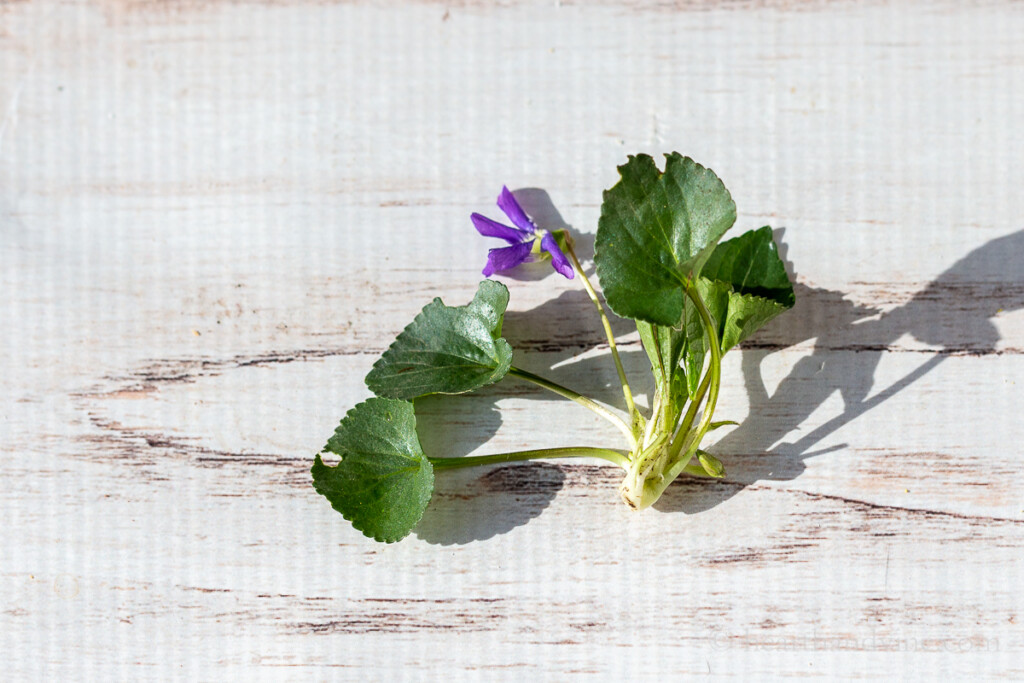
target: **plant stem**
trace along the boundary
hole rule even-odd
[[[459,457],[427,458],[435,469],[451,469],[537,459],[545,459],[579,457],[591,457],[604,459],[626,469],[630,462],[627,456],[618,451],[608,449],[591,447],[566,447],[562,448],[539,449],[481,456]]]
[[[635,450],[637,444],[635,436],[629,426],[617,415],[588,397],[537,375],[513,366],[509,370],[507,374],[536,384],[573,401],[589,409],[614,424],[626,436],[631,448]]]
[[[691,427],[696,416],[696,413],[707,391],[711,377],[710,366],[690,404],[678,432],[680,439],[685,438]],[[681,447],[681,440],[678,445],[674,450],[673,456]]]
[[[693,436],[689,441],[687,451],[682,460],[684,466],[696,451],[710,424],[717,402],[720,382],[721,360],[721,350],[715,322],[712,319],[694,284],[690,281],[685,290],[696,307],[708,339],[711,360],[708,372],[698,391],[698,395],[688,411],[683,427],[688,431],[700,399],[705,388],[708,392],[707,399],[701,419],[694,431]],[[671,445],[670,454],[674,457],[680,450],[683,442],[687,440],[687,433],[681,429],[676,442]]]
[[[721,360],[721,348],[715,322],[711,318],[710,314],[697,292],[695,286],[691,284],[688,293],[694,301],[709,339],[711,362],[710,374],[711,378],[707,401],[698,430],[701,438],[707,430],[716,407],[720,384]]]
[[[571,260],[576,271],[579,275],[588,294],[599,313],[615,364],[624,396],[627,410],[632,417],[636,410],[633,396],[617,348],[609,320],[596,292],[586,275],[572,247],[567,241],[566,245],[568,255]]]
[[[711,355],[710,366],[687,413],[687,417],[668,449],[668,457],[661,464],[667,463],[657,477],[648,477],[648,471],[637,469],[643,487],[638,491],[635,483],[623,491],[623,497],[633,506],[640,509],[648,506],[658,499],[670,483],[685,470],[696,474],[696,468],[689,468],[690,463],[711,423],[711,419],[717,402],[721,367],[721,351],[716,325],[701,298],[692,280],[685,287],[685,291],[696,307],[707,337]],[[700,422],[693,430],[689,428],[706,390],[707,400]],[[686,450],[682,456],[678,455],[685,444]],[[637,466],[645,464],[638,457]]]

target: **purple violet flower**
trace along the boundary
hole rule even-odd
[[[531,221],[508,188],[504,186],[497,200],[497,205],[506,215],[515,227],[508,226],[476,213],[471,214],[471,219],[478,232],[484,236],[501,238],[511,246],[489,249],[487,262],[482,272],[485,277],[490,277],[493,273],[511,269],[522,263],[535,260],[542,251],[550,255],[554,269],[568,279],[574,279],[574,272],[571,264],[559,246],[553,233],[539,228]],[[539,237],[539,249],[535,248]]]

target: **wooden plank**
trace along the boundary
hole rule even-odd
[[[0,503],[0,640],[8,675],[18,679],[197,678],[494,679],[709,675],[744,680],[790,676],[1021,679],[1022,486],[1018,380],[1024,370],[1024,172],[1022,16],[1014,4],[779,2],[437,4],[406,2],[387,9],[363,3],[0,3],[0,248],[4,490]],[[614,468],[561,462],[445,473],[423,521],[409,540],[377,546],[347,525],[309,486],[310,459],[347,409],[368,395],[361,378],[397,332],[434,296],[462,304],[476,288],[487,247],[467,222],[507,183],[546,226],[571,225],[588,260],[602,195],[627,154],[677,150],[712,166],[740,205],[739,229],[773,224],[798,284],[796,308],[726,358],[720,414],[744,422],[713,444],[730,471],[726,482],[679,481],[654,509],[637,515],[617,500]],[[577,407],[511,381],[471,396],[423,401],[421,438],[428,452],[455,455],[578,443],[618,445],[616,431]],[[621,400],[599,326],[577,285],[528,267],[515,276],[505,330],[523,365],[617,406]],[[647,361],[628,323],[617,321],[628,373],[642,378]],[[645,406],[652,387],[636,381]]]

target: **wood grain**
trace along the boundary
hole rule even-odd
[[[785,677],[984,680],[1023,678],[1024,512],[1019,384],[1024,368],[1024,81],[1024,18],[1016,3],[608,2],[597,3],[121,2],[0,2],[0,257],[4,495],[0,499],[0,643],[7,676],[16,679],[197,679],[507,680],[704,675],[750,681]],[[798,286],[796,307],[726,358],[719,414],[743,423],[713,444],[730,474],[725,482],[678,481],[653,510],[635,514],[618,500],[616,470],[593,464],[546,463],[445,473],[415,535],[394,546],[375,545],[348,526],[309,486],[310,459],[348,408],[368,395],[361,378],[397,332],[435,295],[457,305],[471,298],[489,245],[473,233],[467,214],[487,212],[505,182],[545,227],[571,226],[588,261],[602,195],[628,153],[688,153],[720,174],[739,204],[739,230],[772,224]],[[587,412],[511,380],[470,396],[423,400],[418,407],[425,450],[449,456],[571,444],[617,445],[618,434]],[[505,328],[520,364],[617,406],[621,399],[599,325],[577,285],[529,266],[506,280],[513,296]],[[628,323],[616,320],[626,367],[645,406],[651,398],[645,355]]]

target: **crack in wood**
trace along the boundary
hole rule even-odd
[[[781,489],[777,487],[752,485],[751,490],[765,490],[782,491],[817,500],[831,500],[873,511],[894,512],[932,517],[956,519],[970,522],[974,524],[983,524],[994,523],[1018,526],[1024,526],[1024,519],[1019,519],[982,515],[971,515],[962,513],[924,508],[917,508],[877,503],[830,494],[817,493],[798,489]]]

